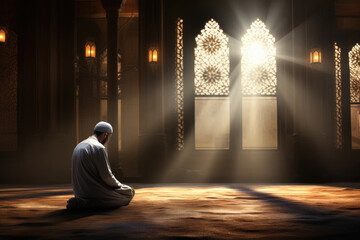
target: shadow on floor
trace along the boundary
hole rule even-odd
[[[231,186],[229,187],[237,190],[251,195],[255,197],[259,200],[265,201],[271,204],[281,208],[284,212],[288,213],[306,215],[314,215],[318,216],[325,215],[332,215],[335,213],[325,209],[319,208],[317,207],[304,204],[297,203],[293,201],[267,193],[262,192],[254,190],[250,188],[242,186]]]
[[[336,187],[340,187],[350,189],[348,190],[353,189],[360,189],[360,183],[327,183],[329,184],[320,185],[323,186]]]
[[[30,222],[25,222],[17,225],[19,226],[38,227],[49,226],[53,226],[58,224],[64,222],[75,220],[92,216],[101,215],[106,215],[111,212],[117,211],[118,212],[120,208],[108,208],[104,209],[92,209],[82,210],[70,211],[66,209],[63,209],[50,212],[47,214],[39,218],[32,218]]]
[[[250,195],[251,195],[259,200],[266,202],[277,208],[279,212],[295,215],[294,216],[291,221],[297,224],[306,224],[319,227],[319,233],[326,230],[326,232],[330,231],[334,236],[338,237],[333,239],[359,239],[360,233],[360,215],[346,213],[341,211],[331,210],[325,208],[309,205],[305,203],[298,203],[285,198],[280,197],[267,193],[262,192],[243,186],[230,186],[228,187]]]
[[[20,195],[10,196],[0,197],[0,201],[4,200],[8,200],[25,199],[33,198],[46,197],[52,196],[67,195],[73,195],[73,191],[71,190],[72,191],[68,190],[70,191],[66,191],[48,192],[37,193],[25,195]],[[3,192],[1,193],[5,193],[7,192]]]

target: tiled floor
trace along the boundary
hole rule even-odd
[[[136,196],[128,206],[113,210],[106,210],[75,212],[70,212],[65,209],[66,200],[72,196],[71,186],[27,187],[0,187],[0,239],[356,239],[360,239],[360,184],[353,183],[343,184],[332,184],[310,185],[294,184],[290,185],[248,184],[128,184],[136,188]]]

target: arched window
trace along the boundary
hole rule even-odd
[[[357,43],[348,54],[349,56],[350,80],[350,94],[351,116],[351,126],[352,144],[352,148],[356,149],[360,149],[360,45]]]
[[[229,54],[228,39],[215,20],[212,19],[206,23],[205,27],[196,38],[195,59],[194,65],[195,77],[194,81],[195,97],[195,149],[229,149],[230,123],[230,119],[229,82]]]
[[[243,149],[277,149],[278,145],[277,116],[277,97],[276,58],[275,38],[269,32],[265,25],[261,20],[257,19],[252,23],[250,28],[242,38],[241,61],[241,82],[242,104],[242,145]]]

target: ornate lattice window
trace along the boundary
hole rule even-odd
[[[175,67],[176,79],[176,99],[177,107],[176,105],[177,113],[177,150],[184,150],[184,85],[183,80],[184,82],[183,75],[183,19],[179,18],[177,19],[176,34],[176,63]]]
[[[335,98],[336,104],[336,147],[338,148],[342,148],[342,98],[341,91],[342,87],[341,78],[341,49],[335,42],[334,47],[334,56],[335,62],[334,60],[335,66],[335,94],[336,100]]]
[[[350,91],[351,113],[351,122],[352,144],[352,148],[356,149],[360,149],[360,123],[359,125],[360,119],[360,45],[357,43],[348,54],[349,58],[350,78]]]
[[[242,38],[242,43],[243,45],[241,49],[242,56],[241,65],[241,86],[243,95],[276,95],[276,58],[275,60],[276,50],[274,46],[275,39],[269,32],[265,25],[261,20],[257,19],[251,25],[250,29],[248,29],[246,34]]]
[[[230,129],[230,101],[228,95],[230,90],[229,83],[229,68],[230,70],[228,39],[221,29],[219,25],[215,20],[212,19],[205,24],[205,28],[201,30],[201,33],[196,37],[195,60],[194,65],[195,77],[194,81],[195,95],[195,149],[199,150],[216,149],[229,149]]]
[[[360,103],[360,45],[357,43],[352,49],[349,53],[349,57],[350,77],[350,97],[351,103]]]
[[[228,39],[227,37],[220,28],[218,23],[212,19],[206,23],[205,27],[196,38],[197,47],[195,49],[195,95],[229,95],[229,56]]]
[[[277,85],[276,70],[276,49],[274,45],[275,39],[269,32],[265,25],[261,20],[257,19],[251,24],[250,28],[242,38],[241,59],[241,77],[242,105],[242,145],[243,149],[277,149],[278,145],[277,110],[277,104],[276,89]]]

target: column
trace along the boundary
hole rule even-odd
[[[118,143],[118,111],[117,74],[117,52],[118,48],[117,43],[117,35],[118,13],[122,0],[101,0],[103,7],[106,11],[107,25],[107,72],[108,80],[107,78],[108,88],[107,87],[108,94],[108,105],[107,107],[108,121],[113,127],[113,134],[109,143],[109,147],[108,151],[109,155],[109,159],[113,167],[116,167],[119,158]],[[117,174],[114,172],[115,176]]]

